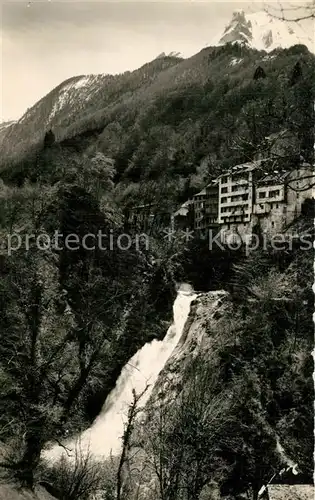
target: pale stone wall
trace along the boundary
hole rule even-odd
[[[292,223],[297,216],[301,214],[302,205],[306,199],[314,198],[314,189],[311,187],[315,180],[315,176],[313,172],[310,167],[302,167],[297,170],[293,171],[290,175],[288,179],[287,192],[287,204],[288,206],[286,223],[288,224]]]

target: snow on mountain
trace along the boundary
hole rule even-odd
[[[46,126],[52,122],[56,115],[58,115],[63,111],[68,111],[72,108],[77,111],[81,108],[85,106],[87,101],[98,91],[106,75],[82,75],[84,76],[75,77],[68,80],[52,91],[53,98],[49,100],[51,107],[46,122]],[[23,115],[18,122],[20,124],[28,120],[38,112],[38,108],[42,106],[42,100],[41,100]],[[45,97],[45,107],[48,105],[47,101],[47,97]]]
[[[23,142],[35,144],[42,140],[42,136],[46,131],[59,125],[65,121],[68,123],[75,120],[78,116],[82,116],[88,107],[91,100],[97,101],[97,96],[102,94],[102,90],[107,81],[113,78],[109,75],[101,74],[96,75],[85,75],[73,77],[63,82],[26,111],[20,119],[7,125],[3,124],[0,125],[0,148],[3,156],[7,150],[12,150],[17,151],[24,148]]]
[[[274,18],[265,11],[247,14],[242,10],[236,10],[233,14],[231,22],[226,27],[223,33],[216,37],[210,45],[223,45],[227,43],[241,43],[251,48],[259,50],[271,51],[278,47],[287,48],[297,44],[302,44],[307,46],[311,52],[315,52],[314,41],[299,23],[289,22]]]
[[[94,85],[96,85],[98,89],[98,85],[102,79],[102,75],[88,75],[81,77],[77,80],[67,84],[61,89],[59,97],[55,102],[53,106],[50,114],[48,119],[49,123],[53,117],[63,108],[65,104],[70,104],[71,100],[76,100],[79,98],[85,101],[92,97],[94,93]]]
[[[6,129],[15,123],[15,121],[13,120],[9,121],[3,122],[0,123],[0,132]]]

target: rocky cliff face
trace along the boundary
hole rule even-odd
[[[191,303],[191,310],[180,340],[172,355],[168,361],[164,369],[160,374],[151,398],[151,404],[157,399],[162,399],[166,402],[171,403],[181,391],[182,387],[183,377],[193,360],[201,353],[206,354],[210,356],[212,347],[216,340],[215,336],[217,323],[222,317],[226,317],[231,311],[231,301],[228,293],[224,291],[212,291],[212,292],[201,294]]]
[[[185,325],[181,339],[159,376],[149,400],[145,407],[144,418],[136,428],[129,453],[128,467],[125,468],[125,494],[132,500],[155,500],[160,497],[160,485],[157,476],[158,460],[156,454],[157,450],[156,446],[161,448],[159,452],[163,453],[161,443],[157,443],[150,439],[157,430],[157,426],[161,423],[164,431],[167,425],[168,415],[172,413],[172,407],[184,392],[186,379],[191,381],[191,369],[200,355],[209,359],[209,366],[215,363],[215,345],[222,341],[217,334],[220,321],[231,313],[231,300],[229,294],[224,291],[213,291],[208,293],[200,294],[191,304],[191,310]],[[219,498],[215,486],[207,486],[207,492],[211,491],[211,498]],[[165,493],[165,498],[170,498],[169,493]],[[196,393],[196,401],[201,399]],[[133,471],[130,477],[129,470]],[[164,414],[164,408],[168,409]]]
[[[44,488],[40,487],[36,488],[36,492],[32,492],[28,490],[22,490],[18,489],[11,485],[7,484],[0,485],[0,500],[56,500],[54,496],[53,498]]]

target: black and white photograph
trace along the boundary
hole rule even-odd
[[[314,500],[314,364],[315,76],[315,0],[228,0],[0,0],[1,35],[0,126],[0,500]]]

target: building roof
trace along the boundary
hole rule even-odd
[[[259,167],[265,160],[254,160],[256,161],[248,162],[243,164],[237,165],[229,169],[229,170],[217,177],[217,180],[224,176],[239,173],[252,171]]]
[[[206,188],[211,187],[216,187],[218,183],[218,178],[216,178],[212,180],[206,185]]]
[[[203,189],[198,193],[194,195],[194,197],[199,196],[206,195],[206,188]]]
[[[259,180],[259,184],[262,184],[272,182],[275,184],[279,184],[283,183],[290,173],[291,172],[287,171],[279,170],[280,171],[275,170],[274,172],[266,173],[266,175]]]
[[[263,177],[259,180],[259,184],[263,184],[265,183],[272,182],[276,184],[280,184],[284,182],[290,175],[298,170],[303,169],[308,169],[312,170],[310,164],[304,162],[298,167],[293,170],[275,170],[271,172],[266,173],[264,177]],[[303,181],[303,179],[302,175],[298,178]]]
[[[193,204],[193,200],[188,199],[190,200],[185,201],[181,206],[180,208],[184,208],[188,207]]]
[[[189,209],[189,207],[187,207],[183,206],[179,208],[173,215],[174,217],[181,216],[187,216]]]
[[[155,206],[158,204],[155,202],[151,202],[153,203],[144,204],[133,206],[132,205],[131,210],[136,210],[146,208],[150,208]]]
[[[269,485],[268,488],[269,500],[314,500],[314,485]]]
[[[192,200],[188,199],[190,200],[185,201],[176,212],[174,212],[173,216],[175,217],[181,215],[181,216],[185,216],[187,215],[189,211],[189,208],[192,204],[193,206],[193,200]]]

